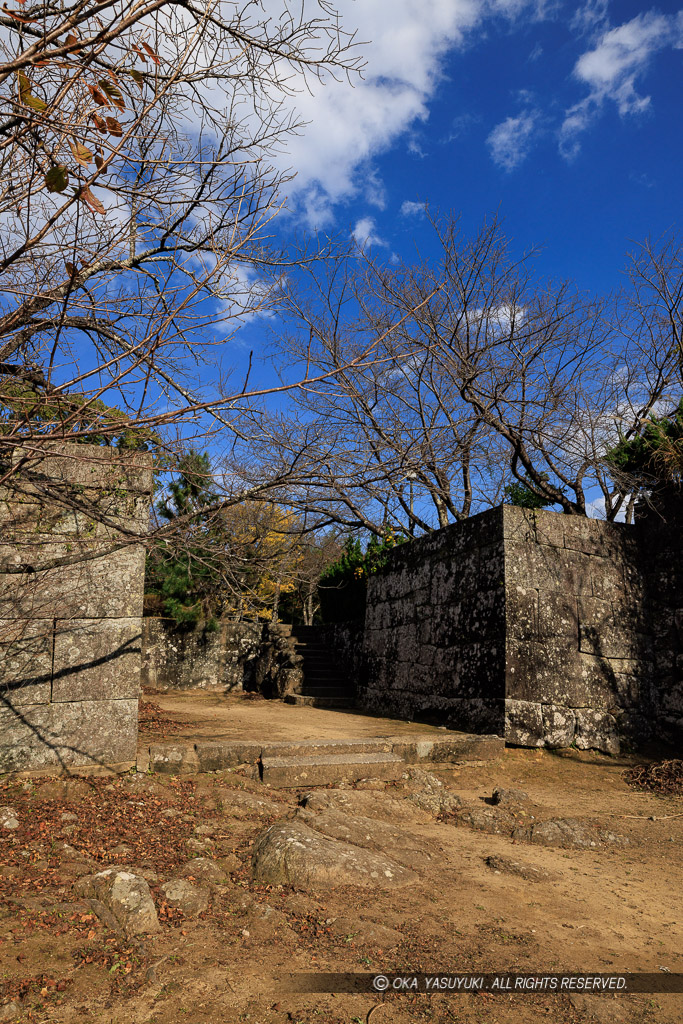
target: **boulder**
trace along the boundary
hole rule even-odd
[[[169,881],[161,886],[167,903],[171,906],[181,911],[185,917],[195,917],[207,909],[209,902],[209,896],[206,890],[201,888],[184,878],[177,878]]]
[[[113,868],[109,868],[96,874],[80,878],[74,883],[74,890],[77,895],[91,897],[102,904],[110,911],[118,926],[128,937],[161,931],[156,911],[147,882],[141,876],[129,871]]]
[[[531,802],[527,792],[514,788],[505,788],[497,786],[494,789],[492,794],[491,803],[496,806],[512,806]]]
[[[515,860],[495,855],[492,855],[485,858],[486,866],[496,873],[512,874],[530,881],[536,882],[553,880],[556,876],[544,869]]]
[[[601,829],[574,819],[553,819],[536,823],[528,827],[520,827],[514,830],[512,838],[525,840],[534,844],[571,849],[598,849],[610,845],[627,845],[629,840],[608,830]]]
[[[385,856],[348,843],[324,837],[305,824],[298,822],[278,822],[260,835],[255,842],[252,861],[253,876],[258,881],[273,884],[291,884],[307,889],[352,885],[376,888],[389,888],[409,884],[417,880],[417,874]]]
[[[325,836],[367,849],[383,852],[405,867],[418,871],[426,869],[434,864],[437,858],[432,844],[422,841],[406,832],[404,827],[359,816],[351,816],[335,811],[312,812],[306,808],[298,808],[297,819]]]
[[[481,807],[467,808],[457,813],[457,824],[464,824],[476,830],[492,834],[511,835],[518,824],[518,819],[507,810],[496,807],[487,806]]]
[[[19,828],[19,822],[17,812],[11,806],[0,807],[0,827],[7,830],[13,830]]]
[[[382,793],[349,789],[315,790],[302,796],[301,802],[308,810],[317,811],[328,810],[396,823],[400,822],[411,823],[426,823],[431,821],[431,815],[407,799],[396,799]]]
[[[448,791],[441,780],[437,776],[418,767],[411,767],[407,769],[408,780],[404,787],[409,799],[419,807],[433,815],[455,813],[462,805],[462,801],[458,795]]]
[[[238,871],[242,868],[242,863],[238,857],[233,853],[229,852],[217,858],[215,862],[219,865],[222,870],[228,874]]]
[[[226,871],[222,864],[210,859],[202,857],[198,857],[188,860],[181,868],[179,873],[183,878],[191,877],[201,881],[219,883],[226,881],[227,877]]]
[[[256,817],[277,817],[283,813],[283,804],[274,802],[267,797],[239,790],[222,787],[214,790],[212,795],[217,809],[224,815],[241,819]]]

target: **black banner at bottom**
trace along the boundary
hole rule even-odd
[[[288,991],[318,993],[347,993],[360,992],[391,993],[474,994],[482,992],[503,994],[543,992],[554,994],[585,992],[596,994],[665,993],[683,993],[683,974],[666,972],[650,973],[484,973],[451,973],[441,972],[412,974],[322,973],[291,974],[282,979],[283,985]]]

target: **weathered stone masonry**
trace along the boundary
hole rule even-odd
[[[136,755],[141,627],[145,555],[143,546],[121,536],[117,526],[133,534],[146,532],[152,482],[151,459],[143,453],[124,457],[106,448],[69,444],[48,448],[49,454],[0,495],[0,751],[0,771],[99,763],[108,765],[134,763]],[[71,496],[82,508],[95,508],[109,520],[107,525],[67,505]],[[39,569],[51,559],[79,555],[74,565]],[[33,566],[36,571],[15,574],[6,572],[11,564]],[[31,453],[27,449],[16,452],[15,459]]]
[[[369,581],[364,643],[365,667],[360,680],[360,703],[369,710],[401,717],[431,717],[450,727],[503,734],[508,742],[524,745],[569,746],[616,751],[623,739],[636,744],[657,734],[672,737],[683,727],[683,689],[681,685],[683,606],[677,561],[680,551],[680,530],[637,527],[502,506],[394,550],[387,570]]]
[[[238,692],[249,686],[254,675],[257,658],[262,650],[262,623],[220,621],[216,632],[208,632],[202,628],[181,631],[173,620],[157,617],[145,617],[142,622],[142,649],[143,653],[142,684],[151,688],[174,689],[200,688],[221,693]]]

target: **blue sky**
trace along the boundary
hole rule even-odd
[[[581,287],[599,291],[618,286],[626,249],[649,233],[657,235],[677,224],[680,216],[680,169],[683,165],[681,102],[683,95],[683,9],[676,3],[653,6],[628,0],[593,0],[585,4],[532,0],[341,0],[339,7],[345,28],[356,29],[367,64],[363,81],[353,87],[331,81],[297,97],[296,106],[309,123],[291,143],[286,158],[299,173],[288,192],[292,221],[323,230],[353,232],[380,253],[409,259],[416,243],[427,254],[432,241],[419,203],[462,213],[463,228],[474,230],[486,215],[498,210],[518,248],[543,245],[542,267],[550,276],[575,278]]]

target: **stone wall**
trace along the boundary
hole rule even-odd
[[[200,688],[225,693],[249,689],[253,678],[256,661],[261,649],[262,624],[258,623],[221,621],[216,632],[207,632],[202,628],[191,630],[180,630],[173,620],[147,616],[142,622],[142,685],[161,690],[172,689]]]
[[[363,622],[347,622],[323,624],[318,627],[322,638],[337,664],[341,667],[347,678],[356,690],[364,689],[367,681],[367,668],[364,647],[364,627]]]
[[[575,746],[616,753],[624,740],[635,745],[649,738],[657,704],[653,687],[653,636],[639,530],[632,526],[546,512],[533,512],[508,507],[501,509],[505,558],[506,638],[506,740],[522,745]]]
[[[656,727],[660,736],[680,749],[683,744],[683,572],[681,568],[681,553],[683,549],[683,521],[679,497],[676,507],[669,510],[665,521],[657,512],[650,513],[639,525],[642,555],[644,563],[648,602],[650,606],[654,648],[653,690],[657,714]]]
[[[364,643],[366,666],[365,679],[358,692],[359,702],[369,710],[402,718],[428,720],[466,730],[503,734],[505,705],[505,593],[501,509],[495,509],[392,550],[387,570],[369,578]]]
[[[509,742],[527,746],[569,746],[615,752],[623,741],[636,745],[656,733],[664,711],[673,720],[681,709],[680,658],[673,650],[674,637],[680,648],[683,600],[673,554],[678,540],[667,529],[657,545],[658,563],[647,553],[643,528],[502,506],[394,550],[387,570],[369,582],[364,645],[367,678],[360,695],[364,708],[408,718],[428,719],[455,728],[503,734]],[[655,682],[668,670],[670,683]]]
[[[15,451],[12,458],[22,469],[0,493],[0,737],[0,771],[92,764],[127,764],[135,762],[140,664],[140,644],[145,552],[135,537],[146,530],[152,481],[150,456],[138,453],[125,457],[102,447],[68,444],[57,446],[37,443]]]

